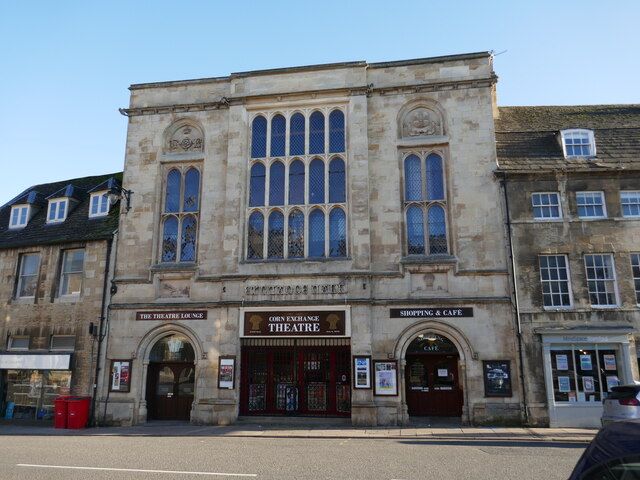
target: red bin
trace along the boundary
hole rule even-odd
[[[68,406],[68,399],[73,397],[67,396],[61,396],[54,399],[54,428],[64,429],[67,428]]]
[[[67,423],[67,429],[82,429],[86,427],[89,418],[89,414],[91,399],[91,397],[69,397],[67,401],[68,406]]]

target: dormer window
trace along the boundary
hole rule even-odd
[[[63,222],[66,218],[68,207],[68,201],[65,197],[60,199],[53,199],[49,200],[49,205],[47,217],[47,223],[56,223]]]
[[[89,214],[90,218],[106,216],[109,212],[109,201],[107,196],[107,192],[103,191],[104,192],[93,193],[91,196]]]
[[[595,143],[593,131],[584,129],[572,129],[570,130],[563,130],[560,132],[562,141],[563,152],[565,157],[595,157],[596,155]]]
[[[30,206],[28,205],[13,205],[11,211],[10,223],[9,228],[12,229],[24,228],[27,224],[30,216],[29,214]]]

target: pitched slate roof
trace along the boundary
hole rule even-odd
[[[79,178],[46,184],[36,185],[29,188],[0,208],[0,249],[34,245],[41,245],[103,239],[109,238],[118,227],[119,210],[118,206],[112,206],[108,215],[103,217],[89,218],[90,190],[111,178],[122,181],[122,172],[103,175]],[[69,212],[64,222],[51,224],[46,224],[47,202],[40,201],[61,191],[71,191],[80,203]],[[16,204],[33,203],[34,199],[39,199],[40,209],[23,229],[9,229],[11,206]]]
[[[499,107],[499,114],[495,121],[498,163],[499,169],[505,171],[530,171],[609,169],[640,169],[640,105],[585,105],[576,106]],[[560,130],[578,128],[593,130],[596,144],[596,157],[591,159],[581,158],[564,158],[562,147],[558,140],[557,135]]]

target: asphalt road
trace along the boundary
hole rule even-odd
[[[107,436],[0,436],[0,480],[44,479],[48,480],[125,479],[175,479],[179,480],[202,479],[312,480],[323,479],[375,480],[473,479],[565,480],[585,447],[584,443],[537,441],[464,440],[456,441],[417,439],[338,438],[209,437]]]

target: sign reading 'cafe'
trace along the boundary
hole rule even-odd
[[[469,307],[454,307],[450,308],[436,308],[414,309],[390,309],[390,318],[442,318],[465,317],[473,317],[473,308]]]

